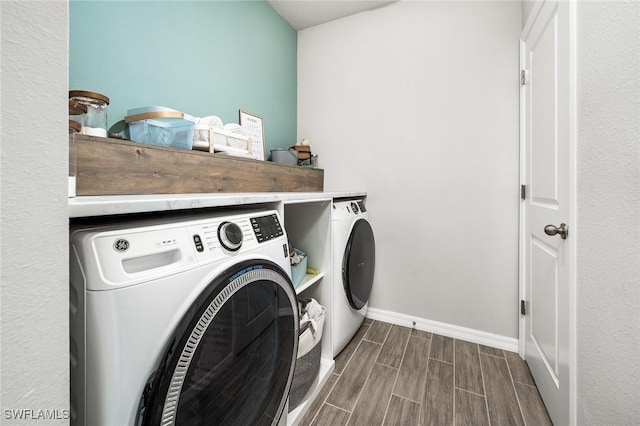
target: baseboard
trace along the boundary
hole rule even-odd
[[[413,328],[415,323],[415,328],[419,330],[430,332],[453,338],[467,341],[505,350],[512,352],[518,352],[518,339],[508,337],[478,330],[412,316],[395,312],[378,309],[369,306],[366,317],[372,319],[386,322],[402,326]]]

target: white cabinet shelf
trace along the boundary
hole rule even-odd
[[[296,292],[298,295],[320,281],[324,277],[324,273],[320,273],[318,274],[306,274],[306,275],[296,289]]]
[[[69,198],[69,217],[74,218],[150,212],[205,208],[216,208],[234,206],[262,204],[274,204],[281,208],[284,203],[290,204],[297,203],[317,203],[335,198],[366,196],[364,192],[344,192],[282,193],[264,192],[262,193],[234,193],[170,194],[83,196]]]
[[[313,298],[319,303],[327,308],[323,330],[321,346],[321,359],[318,379],[311,386],[304,401],[287,415],[287,426],[296,426],[307,411],[319,392],[330,376],[335,366],[332,353],[331,318],[332,314],[331,231],[331,212],[332,200],[292,200],[283,202],[282,213],[283,219],[290,245],[306,253],[308,257],[308,267],[321,271],[318,275],[307,274],[296,289],[296,293],[304,298]]]

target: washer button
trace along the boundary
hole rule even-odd
[[[204,251],[204,247],[202,243],[201,237],[198,234],[194,234],[193,236],[193,240],[195,244],[196,249],[198,252],[202,252]]]

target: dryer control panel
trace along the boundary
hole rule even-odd
[[[364,200],[360,199],[355,199],[353,200],[344,200],[334,201],[333,206],[333,211],[332,216],[333,220],[337,220],[365,214],[367,210],[365,206]]]

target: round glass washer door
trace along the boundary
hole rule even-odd
[[[170,345],[156,372],[149,382],[141,400],[138,425],[276,425],[284,411],[291,384],[298,346],[298,317],[296,293],[286,273],[270,262],[253,260],[238,264],[216,278],[197,299],[183,317],[170,341]]]
[[[354,224],[347,242],[343,259],[342,272],[343,284],[348,301],[350,305],[353,309],[359,310],[365,306],[369,299],[373,282],[375,266],[375,240],[372,228],[367,220],[363,219],[358,219]]]

